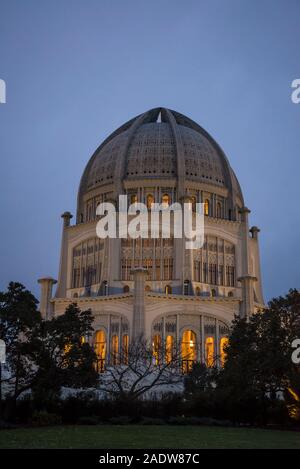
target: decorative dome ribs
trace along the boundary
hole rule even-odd
[[[177,112],[164,108],[155,108],[137,116],[124,124],[109,136],[97,149],[91,158],[86,167],[81,180],[78,196],[78,213],[82,210],[83,196],[90,191],[96,188],[113,184],[115,198],[119,194],[124,192],[124,181],[147,179],[169,179],[176,180],[178,199],[185,194],[185,185],[187,180],[226,188],[228,192],[228,209],[234,208],[234,197],[238,196],[243,201],[242,193],[237,179],[231,167],[225,154],[213,138],[199,125],[187,117]]]

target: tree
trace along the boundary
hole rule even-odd
[[[18,395],[27,389],[27,381],[32,372],[31,364],[26,353],[26,350],[33,339],[33,331],[38,327],[41,322],[41,316],[37,309],[38,300],[21,284],[16,282],[10,282],[6,292],[0,292],[0,338],[6,343],[6,362],[10,372],[9,377],[3,378],[1,371],[2,369],[0,365],[0,406],[2,410],[2,387],[4,382],[7,385],[15,403]]]
[[[100,374],[99,383],[99,389],[112,397],[123,400],[133,400],[138,399],[150,392],[157,391],[170,390],[173,386],[176,390],[183,380],[180,372],[181,358],[179,351],[174,347],[172,351],[172,356],[166,359],[163,344],[154,353],[152,345],[142,336],[130,342],[128,349],[123,349],[119,355],[114,357],[116,364],[112,366],[108,366],[104,373]]]
[[[277,403],[279,398],[286,395],[294,383],[299,383],[299,365],[294,365],[291,359],[293,350],[292,345],[293,340],[300,337],[300,293],[296,290],[291,290],[286,296],[273,299],[269,304],[267,309],[252,315],[248,320],[236,318],[231,329],[228,346],[226,350],[227,357],[224,369],[219,378],[217,389],[219,393],[223,395],[223,399],[229,407],[229,412],[255,418],[255,414],[265,423],[269,409]],[[300,390],[293,389],[296,395],[300,395]]]
[[[90,310],[82,311],[74,304],[69,305],[65,313],[50,320],[43,321],[37,309],[38,302],[30,292],[21,284],[10,282],[7,292],[0,292],[0,338],[4,340],[6,344],[7,365],[9,372],[7,377],[0,376],[1,388],[4,382],[9,403],[9,414],[13,414],[18,397],[26,391],[31,390],[35,399],[41,402],[58,395],[62,386],[74,387],[72,388],[95,386],[97,382],[97,374],[95,370],[96,353],[85,339],[89,337],[92,332],[93,317]]]

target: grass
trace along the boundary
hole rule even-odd
[[[111,425],[98,426],[64,426],[36,428],[24,428],[0,431],[0,448],[88,448],[92,449],[133,448],[165,448],[176,449],[193,448],[197,449],[214,448],[247,448],[254,449],[258,448],[269,449],[279,448],[300,449],[300,432],[240,428],[228,428],[196,426],[172,426]]]

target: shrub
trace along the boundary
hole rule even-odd
[[[56,414],[52,414],[47,412],[48,411],[40,411],[38,412],[34,412],[32,418],[32,424],[36,426],[42,426],[59,425],[63,422],[60,416]]]

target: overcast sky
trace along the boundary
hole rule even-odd
[[[246,204],[251,210],[250,223],[261,227],[260,246],[265,299],[285,293],[292,287],[300,287],[299,282],[300,106],[291,102],[291,82],[300,76],[300,0],[294,0],[194,0],[153,0],[149,1],[115,0],[0,0],[0,79],[5,79],[7,87],[7,104],[0,104],[0,157],[1,199],[0,289],[4,289],[10,280],[21,281],[38,296],[37,278],[47,275],[57,278],[61,236],[61,213],[67,209],[75,214],[77,191],[80,178],[88,159],[101,141],[125,121],[144,111],[157,106],[165,106],[187,115],[209,131],[225,151],[242,187]]]

